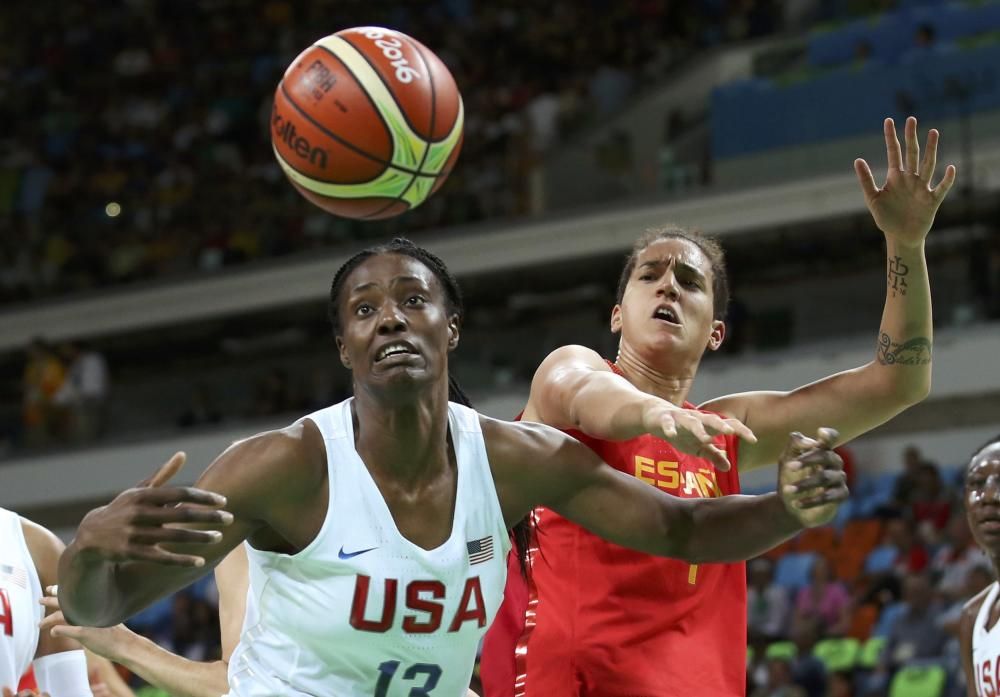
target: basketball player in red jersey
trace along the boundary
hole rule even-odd
[[[675,227],[650,232],[637,242],[621,277],[610,329],[622,337],[614,364],[587,348],[566,345],[550,354],[536,371],[523,417],[561,428],[587,444],[610,465],[683,499],[739,493],[739,471],[774,463],[789,431],[813,432],[822,422],[839,430],[841,444],[870,430],[927,396],[931,377],[932,321],[924,242],[937,210],[956,178],[955,167],[947,166],[942,182],[932,189],[939,133],[931,129],[922,162],[914,117],[905,124],[905,161],[891,118],[883,123],[889,169],[886,183],[878,189],[867,162],[856,159],[855,168],[870,212],[886,239],[888,292],[873,361],[788,392],[766,391],[729,395],[696,407],[686,400],[705,349],[718,350],[725,336],[724,316],[728,294],[722,250],[714,241]],[[534,512],[535,541],[527,583],[512,558],[504,603],[485,641],[481,671],[486,696],[719,697],[745,694],[746,586],[744,564],[691,564],[639,554],[603,541],[547,509]],[[754,433],[740,431],[739,421]]]

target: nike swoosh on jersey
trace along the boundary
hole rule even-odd
[[[338,554],[339,559],[344,560],[349,559],[373,550],[378,548],[376,547],[370,548],[357,551],[353,552],[345,552],[343,546],[342,546]]]

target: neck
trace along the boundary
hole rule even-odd
[[[623,341],[615,363],[618,368],[633,385],[640,390],[680,406],[685,402],[692,386],[698,363],[682,369],[668,367],[658,368],[645,361]]]
[[[355,448],[372,475],[388,477],[402,484],[411,483],[434,477],[448,465],[448,395],[446,382],[443,389],[433,388],[427,392],[402,399],[388,395],[379,395],[356,388],[352,408],[355,433]]]

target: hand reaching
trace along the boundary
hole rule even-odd
[[[921,163],[916,118],[908,117],[904,129],[906,151],[905,164],[892,118],[884,121],[884,131],[888,160],[888,173],[884,184],[880,189],[876,184],[868,163],[862,159],[855,160],[855,170],[864,193],[866,203],[877,225],[887,238],[905,245],[916,245],[922,243],[930,229],[937,211],[956,179],[955,165],[947,165],[943,178],[936,187],[931,187],[936,165],[939,132],[933,128],[928,132],[925,155]]]
[[[105,628],[83,627],[69,624],[60,609],[57,586],[49,586],[40,602],[50,613],[39,624],[40,632],[49,631],[54,638],[64,636],[75,640],[88,650],[113,662],[121,662],[124,647],[137,636],[123,624]]]
[[[215,493],[191,487],[162,487],[184,465],[184,453],[176,453],[150,478],[134,488],[124,491],[109,503],[88,513],[81,522],[74,544],[85,554],[112,561],[144,561],[169,565],[202,566],[206,562],[202,556],[169,552],[158,545],[165,543],[175,543],[204,545],[217,543],[223,535],[218,529],[200,530],[174,526],[178,524],[198,524],[217,528],[231,524],[233,514],[219,509],[227,503],[224,497]]]
[[[778,491],[788,511],[806,527],[816,527],[827,523],[835,517],[839,504],[849,496],[842,460],[832,449],[839,435],[834,429],[819,428],[816,439],[809,438],[797,432],[790,435],[789,441],[778,462]]]
[[[713,466],[722,471],[728,471],[731,466],[724,450],[713,443],[713,438],[719,434],[733,434],[750,443],[758,441],[752,431],[739,420],[679,407],[664,400],[653,398],[643,413],[643,430],[670,443],[679,451],[707,459]]]

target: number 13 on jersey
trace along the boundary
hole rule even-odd
[[[411,666],[402,674],[402,679],[416,683],[423,679],[422,685],[414,685],[407,694],[410,697],[428,697],[439,681],[442,673],[440,666],[433,664],[418,663]],[[374,697],[387,697],[389,687],[400,666],[400,661],[385,661],[379,665],[379,676],[375,688]]]

